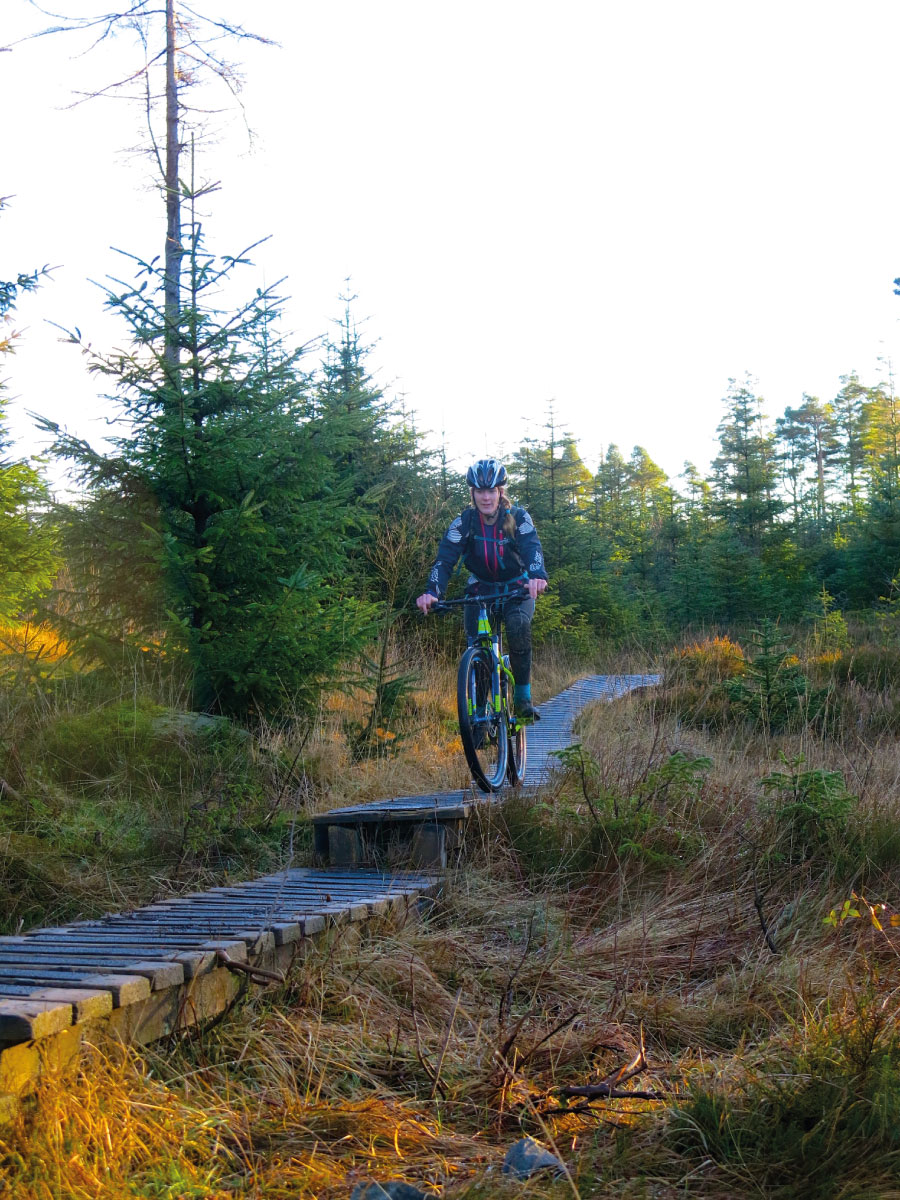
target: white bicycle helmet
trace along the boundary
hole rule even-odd
[[[470,487],[480,489],[488,489],[503,486],[507,481],[508,475],[504,465],[494,458],[485,458],[477,461],[468,469],[466,477],[467,482]]]

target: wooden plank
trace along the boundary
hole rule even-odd
[[[339,900],[304,906],[280,905],[274,910],[268,906],[240,905],[213,898],[207,901],[196,901],[196,907],[189,913],[180,913],[175,918],[156,913],[160,918],[160,927],[173,928],[176,921],[198,928],[205,926],[240,937],[248,922],[259,921],[256,936],[264,928],[267,921],[287,917],[306,920],[310,916],[332,916],[350,912],[361,906],[358,899]]]
[[[185,973],[182,962],[158,960],[142,960],[139,954],[113,954],[102,950],[94,951],[77,950],[59,952],[38,950],[30,947],[20,947],[21,953],[15,953],[11,947],[0,952],[0,967],[19,967],[28,966],[95,971],[100,968],[116,972],[123,970],[129,974],[147,976],[154,990],[178,985],[184,981]]]
[[[441,882],[441,878],[433,872],[426,872],[410,870],[387,871],[367,869],[350,871],[322,868],[288,868],[270,876],[261,878],[260,883],[268,880],[279,881],[286,877],[290,880],[314,879],[318,883],[331,882],[338,883],[342,881],[364,883],[375,885],[379,883],[389,890],[400,893],[436,885]]]
[[[106,1016],[113,1010],[112,994],[106,990],[71,988],[43,987],[34,988],[28,985],[17,985],[2,983],[0,987],[0,997],[21,998],[51,1001],[71,1004],[73,1011],[73,1019],[76,1024]]]
[[[330,895],[315,902],[301,904],[281,903],[274,905],[264,905],[244,903],[227,898],[212,896],[204,900],[197,900],[194,911],[201,920],[214,914],[243,920],[256,919],[262,922],[288,917],[298,920],[309,915],[326,915],[337,911],[354,909],[361,904],[376,904],[390,898],[357,894],[339,897]]]
[[[256,918],[254,913],[236,913],[232,911],[223,915],[211,914],[215,919],[187,915],[176,922],[168,920],[161,926],[148,917],[123,920],[116,928],[124,935],[130,933],[142,937],[155,927],[164,928],[176,939],[183,931],[185,943],[225,949],[233,959],[239,944],[243,949],[242,959],[247,960],[247,940],[238,943],[235,939],[239,931]],[[251,940],[255,940],[261,932],[268,931],[273,932],[278,943],[280,929],[297,931],[292,938],[290,931],[284,934],[283,941],[297,940],[318,932],[324,927],[324,919],[319,915],[307,915],[295,920],[280,914],[273,919],[267,912],[261,916]],[[191,942],[192,936],[203,941]]]
[[[154,914],[162,929],[170,922],[196,916],[200,920],[210,916],[225,916],[232,915],[237,918],[242,914],[255,916],[261,918],[286,914],[299,918],[307,913],[318,914],[331,908],[345,906],[359,898],[355,896],[342,898],[299,898],[276,903],[266,902],[265,898],[223,898],[216,895],[203,899],[195,899],[189,907],[161,909],[154,906],[144,911],[148,914]]]
[[[143,976],[113,973],[76,971],[42,967],[31,969],[23,967],[0,967],[0,981],[38,985],[63,986],[72,985],[106,990],[111,994],[114,1007],[122,1007],[146,998],[151,994],[151,981]]]
[[[141,940],[129,940],[124,932],[108,926],[86,927],[50,933],[45,930],[36,930],[22,944],[40,946],[104,946],[125,948],[140,945],[146,950],[174,954],[180,951],[218,948],[218,944],[211,946],[208,937],[202,933],[192,937],[187,932],[180,934],[157,934],[151,923],[139,926],[143,933]],[[236,940],[231,944],[238,945]]]
[[[91,938],[83,935],[77,939],[57,939],[52,942],[44,941],[40,943],[42,952],[52,947],[54,953],[64,956],[68,959],[76,959],[89,952],[99,960],[110,961],[118,949],[129,962],[149,957],[158,947],[145,941],[130,944],[120,936],[111,939]],[[185,979],[190,979],[207,970],[215,961],[218,947],[201,949],[177,949],[178,939],[172,939],[166,948],[170,961],[181,964]],[[246,958],[246,942],[229,943],[229,945],[240,945],[244,950],[244,958]],[[43,955],[36,953],[28,959],[38,960]]]
[[[322,899],[370,897],[402,897],[409,894],[407,889],[394,889],[371,882],[341,879],[335,880],[326,879],[314,885],[310,883],[269,884],[264,887],[242,890],[224,887],[212,889],[208,892],[200,894],[196,899],[202,902],[212,897],[225,897],[240,902],[249,901],[257,903],[290,904],[311,899]]]
[[[190,912],[199,907],[211,905],[228,906],[236,909],[251,908],[256,912],[303,911],[316,911],[321,904],[348,902],[360,899],[387,898],[407,894],[402,892],[375,889],[364,885],[353,887],[342,885],[333,885],[315,889],[274,889],[269,893],[261,891],[245,893],[216,890],[177,905],[153,905],[142,911],[157,912],[163,915]]]
[[[15,1042],[35,1040],[60,1032],[73,1024],[73,1004],[50,1000],[3,998],[0,1002],[0,1041]]]

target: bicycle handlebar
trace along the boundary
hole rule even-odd
[[[484,596],[467,596],[450,599],[438,600],[429,608],[428,613],[437,613],[449,611],[452,606],[461,605],[474,605],[485,606],[499,600],[507,599],[513,596],[527,594],[527,588],[521,584],[513,590]]]

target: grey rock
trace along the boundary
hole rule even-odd
[[[358,1183],[351,1194],[351,1200],[429,1200],[428,1194],[400,1180],[393,1180],[382,1183],[375,1181]]]
[[[243,740],[250,736],[247,731],[234,725],[226,718],[203,713],[172,710],[153,719],[153,731],[161,735],[189,736],[194,735],[205,735],[221,730],[227,730]]]
[[[563,1162],[533,1139],[528,1136],[512,1145],[508,1151],[501,1169],[502,1173],[513,1175],[519,1178],[526,1178],[540,1170],[551,1169],[557,1174],[562,1174],[565,1169]]]

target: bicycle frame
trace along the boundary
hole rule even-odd
[[[492,699],[494,712],[499,715],[503,706],[503,697],[501,683],[501,672],[505,675],[508,685],[514,685],[514,679],[511,669],[508,656],[502,653],[502,642],[499,627],[495,630],[491,624],[488,605],[490,598],[475,597],[479,603],[477,630],[474,640],[491,650],[493,664],[492,687]]]
[[[514,678],[511,668],[508,655],[503,653],[499,622],[495,630],[491,624],[489,606],[517,594],[508,592],[485,596],[463,597],[450,600],[442,600],[432,607],[432,612],[448,611],[451,606],[478,606],[477,630],[472,641],[490,650],[493,662],[492,683],[492,704],[494,712],[499,715],[502,710],[503,702],[501,683],[501,672],[509,686],[514,686]],[[516,719],[515,728],[519,728],[519,723]]]

